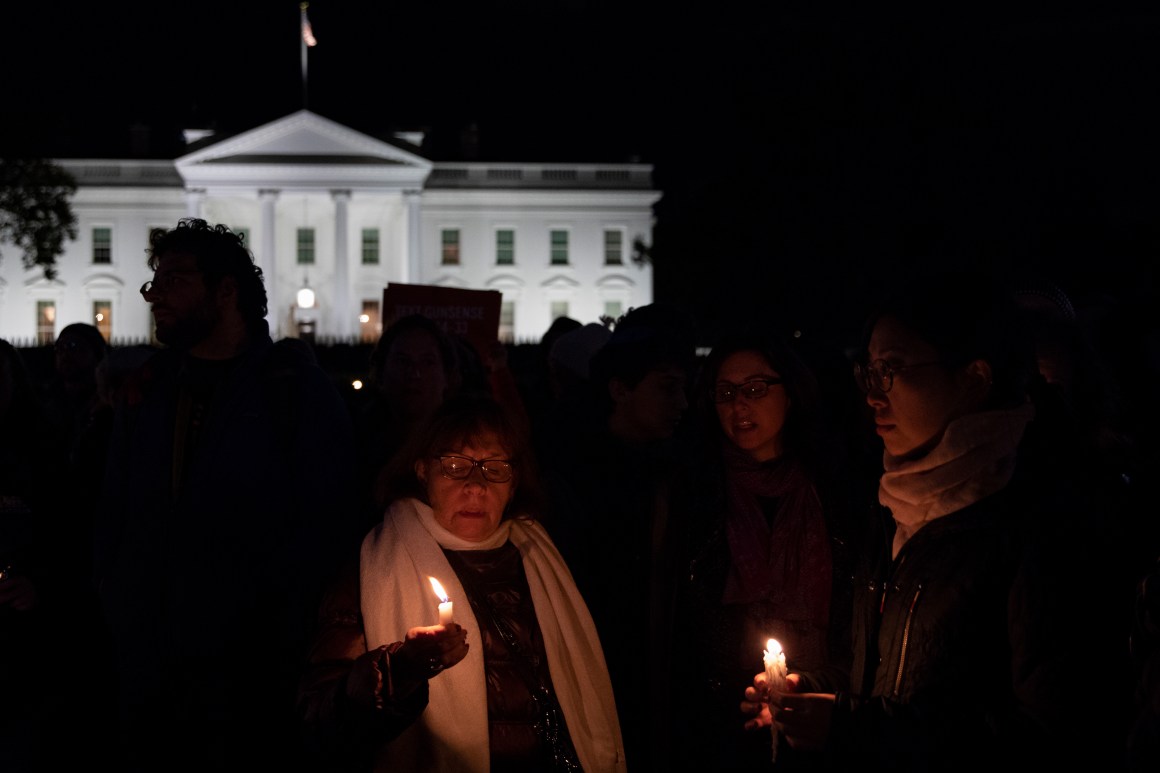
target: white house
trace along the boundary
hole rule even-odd
[[[652,302],[652,266],[631,260],[634,241],[651,242],[652,206],[660,195],[651,185],[651,166],[643,164],[437,163],[404,148],[410,143],[381,141],[304,109],[226,140],[202,136],[177,160],[57,159],[79,182],[73,205],[79,233],[58,259],[58,278],[47,282],[39,269],[25,270],[13,245],[3,245],[0,263],[0,337],[13,341],[49,343],[63,326],[77,321],[95,323],[113,342],[151,339],[152,319],[138,288],[151,277],[145,261],[150,229],[174,226],[180,217],[195,216],[242,231],[265,277],[274,338],[297,335],[308,324],[318,340],[374,340],[381,330],[380,307],[384,288],[392,282],[502,291],[501,339],[520,342],[537,341],[556,316],[567,315],[586,323]],[[306,286],[314,292],[314,305],[300,308],[297,293]]]

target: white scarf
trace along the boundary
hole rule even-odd
[[[383,522],[368,534],[362,545],[360,579],[362,613],[368,649],[403,640],[410,627],[437,624],[438,601],[427,577],[436,577],[452,601],[455,621],[468,630],[469,652],[463,661],[429,680],[429,705],[415,723],[380,751],[375,769],[398,771],[466,771],[488,773],[490,766],[489,736],[482,638],[465,591],[441,549],[480,550],[497,548],[510,540],[520,551],[538,621],[543,636],[551,678],[581,764],[587,773],[626,771],[622,739],[610,679],[594,623],[562,557],[542,527],[535,521],[508,518],[485,542],[467,542],[437,524],[432,509],[417,499],[402,499],[390,505]]]
[[[904,460],[884,452],[883,461],[885,471],[880,480],[879,502],[890,509],[897,526],[893,543],[893,553],[895,557],[908,539],[929,521],[961,509],[1003,488],[1010,480],[1014,472],[1017,448],[1027,424],[1034,417],[1034,406],[1028,402],[1014,409],[987,411],[968,414],[953,421],[948,425],[940,442],[926,455],[918,459]]]

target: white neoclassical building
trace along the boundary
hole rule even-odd
[[[632,260],[633,243],[651,241],[652,207],[660,193],[652,189],[651,166],[643,164],[437,163],[406,149],[410,143],[379,140],[304,110],[230,138],[194,137],[188,153],[172,161],[105,159],[56,159],[79,183],[73,202],[79,233],[58,259],[58,277],[48,282],[39,269],[24,270],[17,250],[9,243],[0,247],[0,337],[12,341],[49,343],[63,326],[77,321],[97,324],[113,342],[151,339],[152,318],[138,288],[152,276],[145,263],[149,231],[192,215],[242,231],[267,281],[270,327],[275,338],[296,335],[307,322],[318,340],[371,340],[379,336],[382,293],[389,282],[501,291],[501,339],[518,342],[537,341],[555,317],[566,315],[587,323],[652,302],[652,267]],[[313,306],[299,307],[299,289],[313,290]]]

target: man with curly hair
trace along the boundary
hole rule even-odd
[[[152,310],[161,347],[127,383],[118,402],[97,533],[97,581],[117,652],[120,730],[118,768],[132,770],[236,769],[265,767],[292,771],[298,758],[293,702],[297,677],[321,587],[345,539],[351,539],[354,445],[349,415],[338,391],[306,348],[271,340],[266,320],[267,298],[260,271],[238,233],[191,217],[151,235],[148,264],[155,274],[140,290]]]

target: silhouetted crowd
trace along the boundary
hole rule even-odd
[[[0,339],[0,771],[36,771],[109,766],[114,770],[779,771],[964,771],[999,765],[1133,772],[1160,770],[1160,400],[1160,329],[1136,308],[1079,308],[1050,278],[1014,271],[1001,277],[964,272],[900,276],[847,341],[826,344],[771,327],[762,308],[742,310],[707,341],[694,311],[653,302],[614,320],[555,319],[538,343],[480,350],[421,314],[390,321],[367,360],[364,391],[344,393],[304,340],[270,338],[262,273],[236,233],[195,218],[152,234],[143,299],[152,309],[158,346],[111,347],[94,325],[71,323],[56,335],[52,372],[33,373],[23,352]],[[771,638],[785,657],[785,674],[765,668]]]

